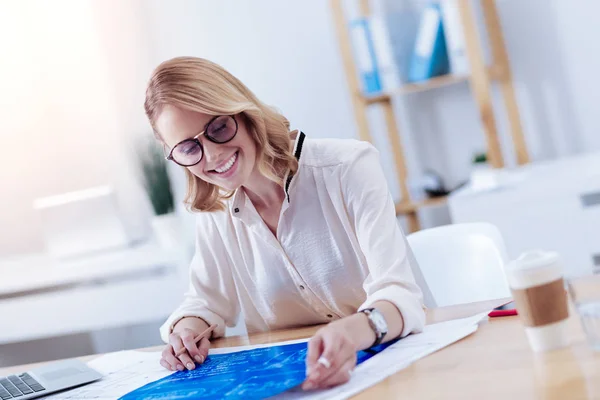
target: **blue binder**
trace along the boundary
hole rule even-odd
[[[422,81],[437,76],[449,73],[449,61],[443,26],[441,10],[438,4],[432,3],[426,7],[423,11],[411,61],[409,72],[409,81],[414,82]]]
[[[370,31],[368,19],[364,18],[358,18],[349,23],[352,42],[363,92],[367,94],[374,94],[380,92],[382,88],[381,80],[378,71],[378,66],[371,33]]]

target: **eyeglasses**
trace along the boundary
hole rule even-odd
[[[204,153],[202,144],[198,138],[203,135],[213,143],[222,144],[229,142],[236,136],[238,129],[238,123],[234,116],[216,116],[208,122],[204,130],[192,138],[186,139],[175,145],[165,159],[173,161],[179,165],[186,167],[192,166],[198,164],[202,159]]]

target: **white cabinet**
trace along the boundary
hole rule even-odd
[[[31,256],[0,261],[0,313],[4,320],[0,330],[0,344],[12,343],[77,333],[96,331],[100,329],[136,325],[165,319],[181,301],[186,284],[189,255],[176,251],[170,252],[162,250],[154,242],[116,252],[101,253],[95,256],[83,257],[69,261],[57,261],[46,255]]]
[[[486,221],[496,225],[503,234],[510,258],[516,258],[521,252],[535,248],[558,251],[565,262],[565,271],[568,276],[579,276],[593,272],[600,273],[600,153],[593,153],[559,160],[532,164],[509,171],[499,171],[499,185],[493,189],[478,191],[466,186],[449,197],[449,209],[454,223]]]

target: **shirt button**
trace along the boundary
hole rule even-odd
[[[306,288],[302,285],[299,285],[300,289],[304,290]]]
[[[234,211],[236,213],[240,212],[239,211],[239,208],[235,208]]]
[[[328,319],[329,318],[333,318],[333,315],[329,314],[327,314]]]

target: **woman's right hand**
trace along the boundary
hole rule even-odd
[[[169,339],[169,344],[164,348],[160,362],[163,367],[172,371],[182,371],[185,369],[192,370],[197,366],[194,362],[201,364],[207,359],[210,344],[209,338],[203,337],[199,343],[195,343],[194,338],[203,331],[201,330],[196,333],[196,329],[184,328],[181,330],[170,334]]]

